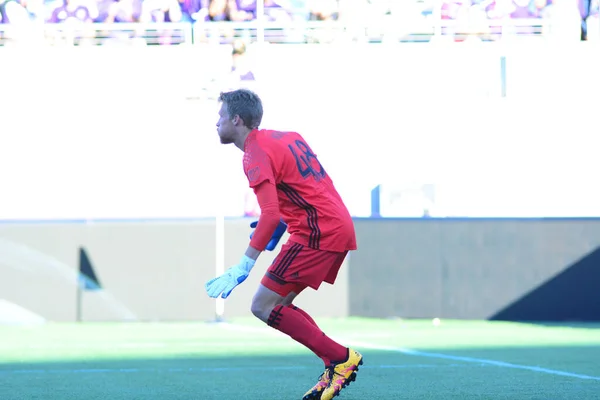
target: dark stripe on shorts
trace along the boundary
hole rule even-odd
[[[288,263],[290,258],[294,256],[293,252],[290,252],[299,244],[295,243],[291,246],[291,247],[284,255],[281,259],[277,259],[274,261],[278,263],[277,264],[274,268],[272,272],[275,276],[276,275],[276,271],[280,269],[282,265],[284,265]]]
[[[273,269],[273,274],[280,277],[284,276],[285,272],[288,268],[293,262],[296,257],[303,247],[302,244],[294,243],[289,250],[282,261]]]
[[[280,277],[279,277],[275,275],[269,271],[267,271],[266,274],[267,277],[275,282],[280,285],[284,285],[288,283]]]
[[[302,209],[304,209],[307,214],[307,224],[311,230],[308,246],[314,249],[319,249],[321,234],[318,224],[318,216],[315,207],[311,205],[294,189],[284,182],[282,182],[276,186],[280,190],[287,196],[292,203]]]

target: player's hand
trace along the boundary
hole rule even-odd
[[[209,297],[214,298],[220,297],[226,299],[235,287],[242,283],[248,276],[256,261],[244,255],[240,263],[230,268],[220,276],[212,279],[205,284],[205,288]]]
[[[282,236],[286,232],[287,228],[287,224],[284,223],[281,219],[280,222],[270,240],[265,249],[266,250],[271,251],[275,249]],[[255,221],[250,224],[251,228],[255,229],[258,225],[258,221]],[[254,229],[250,235],[250,239],[253,237]]]

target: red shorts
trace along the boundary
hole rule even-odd
[[[293,292],[298,294],[307,287],[317,290],[323,281],[333,285],[335,281],[339,270],[348,252],[333,252],[313,249],[294,242],[287,242],[282,247],[281,251],[268,269],[261,281],[262,285],[284,297]]]

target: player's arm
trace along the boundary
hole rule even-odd
[[[274,183],[267,180],[254,187],[254,189],[261,212],[256,229],[253,234],[252,238],[245,255],[251,259],[256,260],[260,254],[264,251],[280,223],[280,214],[277,190]]]
[[[244,163],[244,169],[249,181],[250,187],[254,188],[261,210],[261,216],[257,228],[249,246],[239,262],[220,276],[210,280],[205,285],[207,293],[210,297],[215,297],[227,298],[235,287],[245,281],[255,264],[256,260],[267,245],[279,223],[279,209],[273,168],[268,154],[257,145],[246,151]]]

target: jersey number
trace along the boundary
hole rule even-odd
[[[316,156],[303,141],[299,140],[294,141],[295,146],[291,144],[287,145],[295,158],[298,169],[303,178],[306,178],[311,175],[318,181],[325,177],[326,173],[323,167],[318,160]]]

